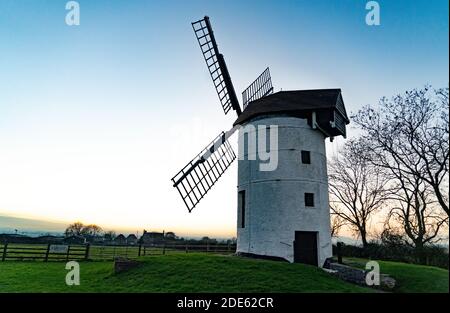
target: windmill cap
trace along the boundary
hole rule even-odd
[[[243,124],[257,117],[272,115],[284,115],[302,118],[307,118],[310,124],[312,112],[316,112],[317,122],[321,128],[325,131],[326,135],[331,136],[345,135],[345,126],[350,122],[346,112],[340,89],[317,89],[315,90],[303,90],[283,91],[277,92],[249,103],[241,114],[234,123],[234,126]]]

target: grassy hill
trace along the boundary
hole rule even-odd
[[[80,262],[81,280],[81,286],[66,286],[65,279],[67,272],[64,262],[37,262],[14,261],[0,262],[0,292],[311,292],[372,292],[372,290],[341,281],[318,268],[306,265],[263,260],[259,260],[230,256],[208,254],[179,254],[143,257],[141,266],[124,273],[114,275],[112,262]],[[416,291],[430,291],[426,288],[431,284],[439,285],[439,291],[448,291],[448,271],[442,270],[438,271],[436,275],[429,277],[425,274],[412,278],[411,276],[419,274],[421,268],[407,275],[411,268],[407,267],[399,280],[402,284],[400,291],[408,291],[407,288],[413,288],[413,284],[423,289]],[[402,273],[397,267],[395,273]],[[399,262],[400,267],[404,266]]]
[[[449,292],[449,274],[448,270],[436,267],[388,261],[377,261],[380,265],[380,271],[393,277],[396,279],[396,285],[394,292],[402,293],[413,292],[427,292],[431,293],[440,292]],[[364,268],[367,260],[355,258],[347,258],[343,261],[348,265],[356,267]]]

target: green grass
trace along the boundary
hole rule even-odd
[[[64,262],[38,262],[14,261],[0,262],[0,292],[371,292],[369,288],[364,288],[341,281],[318,268],[306,265],[263,260],[258,260],[231,256],[208,254],[176,254],[146,257],[140,259],[142,263],[140,267],[115,275],[112,262],[97,261],[91,262],[80,262],[81,280],[80,286],[66,286],[65,281],[66,270]]]
[[[399,262],[385,261],[378,261],[380,265],[380,270],[382,274],[387,274],[396,279],[396,286],[393,292],[404,293],[427,292],[433,293],[435,292],[444,293],[449,293],[449,271],[441,268],[427,266],[403,263]],[[351,266],[363,268],[368,260],[355,258],[345,258],[344,263]]]
[[[0,292],[312,292],[371,292],[372,290],[341,281],[318,268],[306,265],[236,257],[237,256],[197,253],[188,254],[182,253],[165,255],[157,255],[139,258],[142,264],[137,268],[117,275],[113,273],[113,263],[109,261],[96,261],[80,262],[81,272],[81,286],[66,286],[65,281],[66,273],[65,262],[19,261],[0,262]],[[398,282],[394,292],[448,292],[449,288],[448,271],[439,268],[395,262],[379,261],[381,272],[391,275]],[[346,257],[345,263],[357,267],[363,268],[367,260]]]

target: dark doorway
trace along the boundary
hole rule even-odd
[[[317,240],[317,232],[301,231],[295,231],[294,252],[294,263],[301,263],[313,265],[318,266]]]

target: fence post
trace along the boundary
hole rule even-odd
[[[47,262],[48,260],[50,249],[51,244],[49,244],[48,243],[46,252],[44,262]]]
[[[89,242],[86,246],[85,255],[85,260],[88,260],[89,256],[90,247],[90,243]]]
[[[164,241],[163,246],[163,255],[165,255],[166,246]]]
[[[188,253],[188,246],[189,245],[185,244],[185,252]]]
[[[141,252],[142,244],[139,244],[138,257],[142,256],[141,255]]]
[[[206,245],[206,251],[208,254],[209,250],[209,240],[207,240]]]
[[[5,261],[7,252],[8,243],[5,243],[3,249],[2,261]]]
[[[338,262],[340,264],[342,264],[342,252],[341,250],[342,244],[341,242],[337,242],[337,252],[336,250],[337,254]]]
[[[68,247],[66,255],[66,261],[70,260],[69,259],[70,251],[70,247],[72,246],[68,245]]]

